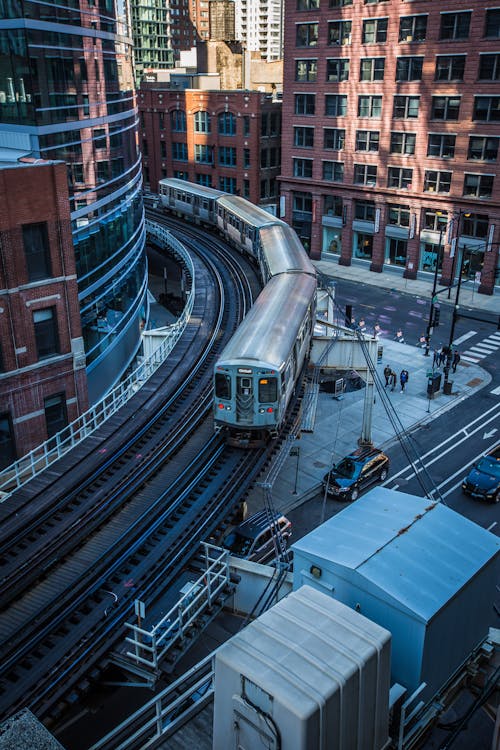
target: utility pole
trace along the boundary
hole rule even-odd
[[[434,312],[437,299],[436,293],[439,265],[441,255],[442,241],[444,226],[440,227],[439,241],[435,267],[431,302],[428,323],[426,333],[426,339],[424,356],[429,356],[430,348],[430,338],[432,333],[434,322]],[[436,215],[439,216],[441,212],[436,211]]]
[[[461,255],[455,301],[452,316],[452,320],[451,325],[445,365],[443,369],[444,375],[443,393],[450,395],[451,391],[451,383],[449,383],[449,371],[452,359],[452,345],[454,337],[456,322],[458,318],[459,300],[461,285],[463,268],[466,251],[466,246],[464,246],[463,251]]]

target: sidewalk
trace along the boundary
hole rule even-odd
[[[384,271],[380,274],[369,271],[366,263],[354,263],[350,266],[339,266],[337,257],[331,255],[331,259],[322,259],[314,262],[315,267],[324,274],[331,277],[375,286],[389,290],[394,290],[430,300],[432,295],[433,279],[431,273],[429,280],[408,280],[403,278],[401,273],[393,271]],[[471,281],[462,281],[459,298],[460,306],[500,315],[500,286],[496,286],[494,295],[479,294],[477,290],[478,284]],[[449,301],[447,293],[443,291],[439,296],[440,304],[455,305],[456,288],[452,288]],[[444,289],[438,283],[437,290]]]
[[[320,392],[317,405],[315,425],[312,433],[303,433],[294,446],[299,448],[299,456],[288,456],[272,488],[273,501],[277,510],[286,513],[314,495],[320,487],[321,480],[332,464],[357,447],[357,442],[361,432],[365,388],[345,393],[340,400],[335,400],[330,393]],[[408,430],[431,420],[457,405],[490,382],[492,377],[478,365],[460,362],[454,375],[450,370],[450,380],[453,384],[452,395],[448,396],[440,392],[430,401],[427,396],[427,372],[432,370],[432,356],[425,357],[423,349],[381,338],[379,342],[383,349],[383,358],[376,368],[380,383],[384,384],[383,369],[388,363],[398,374],[398,382],[394,392],[384,389],[393,405],[392,420],[397,419],[397,430]],[[375,446],[388,450],[397,440],[395,429],[375,388],[375,399],[372,424],[372,440]],[[263,491],[257,486],[252,489],[247,502],[249,515],[263,507]],[[409,380],[404,393],[400,393],[399,374],[403,367],[409,371]]]

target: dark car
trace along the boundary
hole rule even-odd
[[[469,473],[462,483],[462,489],[464,493],[474,498],[486,500],[495,503],[500,502],[500,444],[499,444],[481,458],[478,462],[474,464]]]
[[[272,514],[264,510],[251,516],[238,526],[232,529],[222,541],[222,546],[235,556],[257,562],[264,562],[278,556],[282,549],[286,548],[287,541],[291,535],[291,522],[284,516],[278,513]]]
[[[323,479],[323,487],[329,495],[341,500],[354,501],[364,489],[375,483],[385,481],[388,475],[390,460],[380,449],[372,448],[360,448],[345,457],[326,474]]]

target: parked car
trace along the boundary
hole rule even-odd
[[[239,525],[231,530],[222,541],[222,546],[230,551],[232,555],[257,562],[264,562],[278,556],[281,549],[278,537],[280,535],[286,547],[287,542],[291,535],[291,522],[284,516],[278,513],[271,514],[264,509],[249,517]]]
[[[360,493],[372,484],[385,481],[388,475],[390,461],[388,457],[382,450],[375,448],[359,448],[345,457],[326,474],[323,479],[323,487],[329,495],[340,500],[352,501],[356,500]]]
[[[497,445],[474,464],[469,473],[462,483],[462,489],[464,493],[474,498],[486,500],[495,503],[500,502],[500,443]]]

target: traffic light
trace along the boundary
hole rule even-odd
[[[440,308],[437,306],[434,307],[432,325],[435,327],[439,326],[440,314]]]

